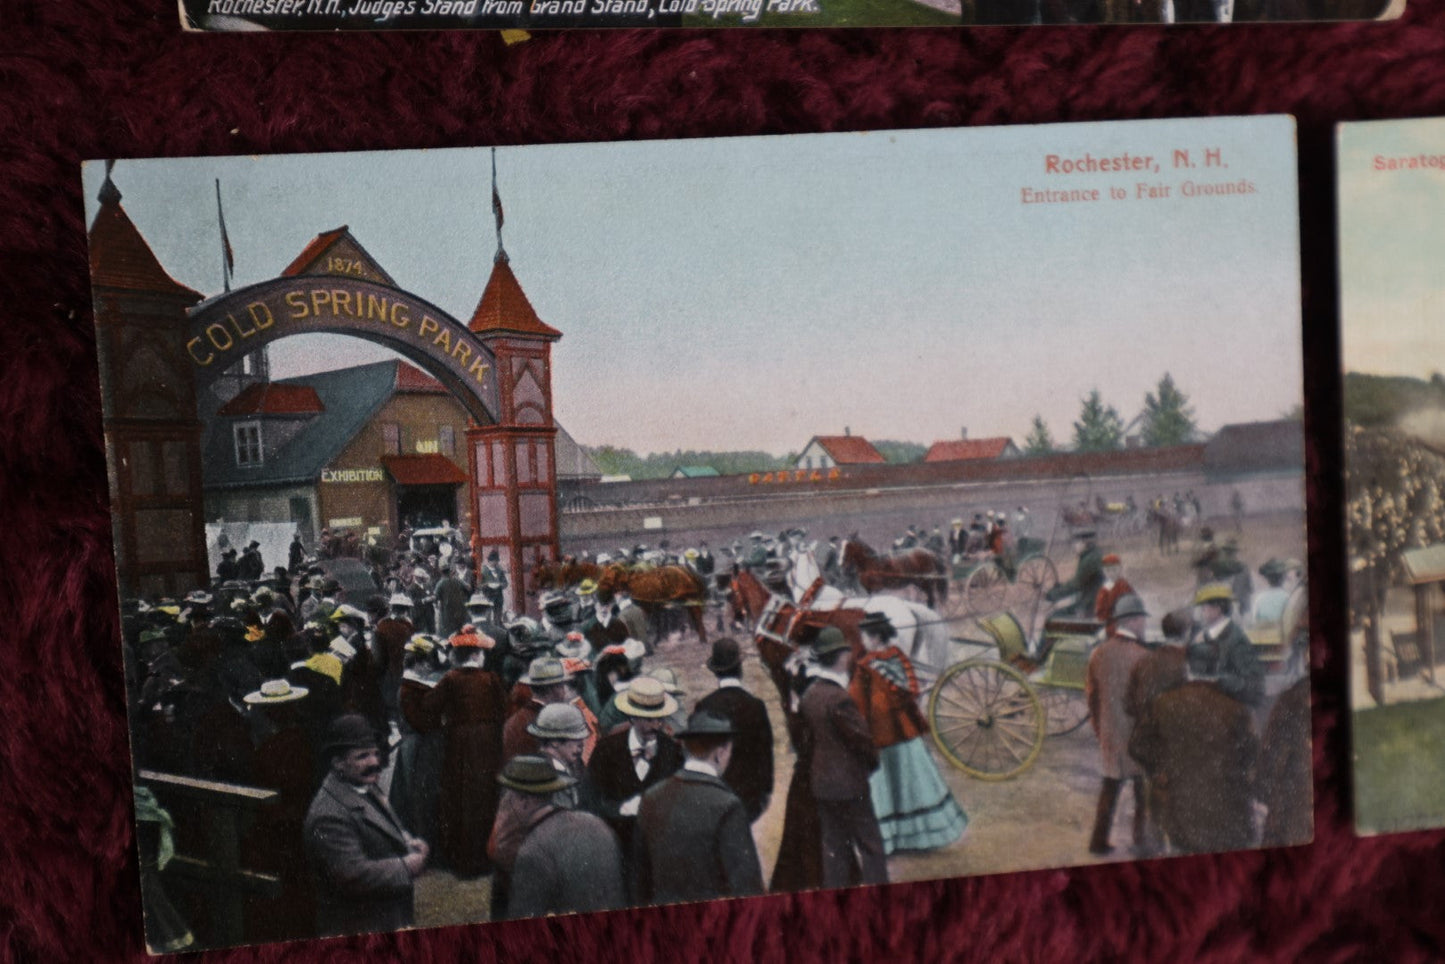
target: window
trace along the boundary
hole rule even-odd
[[[261,443],[260,422],[253,421],[238,424],[234,426],[234,437],[236,460],[237,466],[256,466],[261,464],[263,456]]]
[[[448,456],[453,456],[455,453],[455,431],[454,426],[447,424],[439,425],[438,432],[438,438],[440,445],[441,453]]]
[[[401,455],[401,429],[398,423],[384,423],[382,427],[383,435],[383,454]]]

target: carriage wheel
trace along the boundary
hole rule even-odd
[[[1046,735],[1051,736],[1058,736],[1070,733],[1078,729],[1089,717],[1088,705],[1082,690],[1065,687],[1044,685],[1039,688],[1039,698],[1046,716]]]
[[[1048,613],[1046,594],[1059,583],[1057,571],[1051,560],[1042,555],[1032,555],[1020,562],[1014,587],[1014,600],[1011,610],[1019,620],[1029,641],[1038,640]]]
[[[992,614],[1004,610],[1007,606],[1009,587],[1008,579],[1000,567],[992,562],[987,562],[978,566],[968,577],[963,588],[963,592],[967,613],[975,616]]]
[[[988,781],[1003,781],[1020,773],[1032,765],[1041,750],[1045,733],[1045,714],[1038,697],[1026,678],[1011,666],[986,659],[975,659],[956,664],[948,669],[932,688],[927,709],[935,743],[948,761],[971,776]]]
[[[967,579],[955,579],[951,575],[947,583],[948,596],[942,607],[942,611],[947,620],[961,619],[969,614],[969,609],[966,591]]]

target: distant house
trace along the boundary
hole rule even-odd
[[[1232,424],[1223,426],[1204,446],[1204,469],[1208,477],[1236,477],[1245,475],[1300,471],[1304,465],[1304,443],[1302,423],[1298,420],[1282,419],[1262,422]]]
[[[669,478],[678,479],[686,479],[717,477],[721,475],[713,466],[677,466],[671,474]]]
[[[976,439],[958,439],[938,441],[932,444],[926,454],[923,461],[927,463],[984,460],[1019,457],[1021,451],[1009,437],[993,437]]]
[[[847,465],[866,464],[885,464],[887,459],[863,437],[853,436],[845,428],[845,436],[816,436],[812,438],[794,462],[794,469],[824,469]]]

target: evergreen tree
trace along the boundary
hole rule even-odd
[[[1142,425],[1142,439],[1145,445],[1153,447],[1179,445],[1192,441],[1196,433],[1194,414],[1187,397],[1176,386],[1170,374],[1166,372],[1158,384],[1156,393],[1146,393]]]
[[[1086,452],[1109,451],[1119,449],[1122,443],[1124,425],[1116,409],[1103,403],[1098,389],[1093,389],[1083,401],[1079,420],[1074,423],[1074,446],[1077,451]]]
[[[1048,455],[1054,451],[1054,443],[1048,428],[1040,414],[1036,414],[1033,419],[1030,432],[1026,438],[1024,448],[1025,454],[1032,455]]]

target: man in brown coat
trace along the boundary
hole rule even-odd
[[[1109,622],[1110,636],[1090,654],[1085,680],[1085,691],[1091,723],[1100,745],[1102,785],[1089,847],[1090,854],[1105,855],[1113,852],[1109,840],[1115,809],[1124,780],[1132,785],[1134,798],[1134,847],[1145,848],[1146,810],[1144,799],[1142,774],[1138,764],[1128,753],[1128,743],[1135,722],[1126,709],[1127,687],[1135,666],[1149,653],[1143,642],[1146,611],[1141,599],[1130,592],[1115,601]]]
[[[817,807],[821,839],[823,887],[835,887],[888,882],[884,847],[871,798],[869,774],[879,766],[879,756],[866,721],[848,690],[853,659],[851,648],[840,630],[831,626],[822,629],[812,647],[816,665],[809,670],[814,679],[799,704],[805,737],[811,748],[810,784]]]

